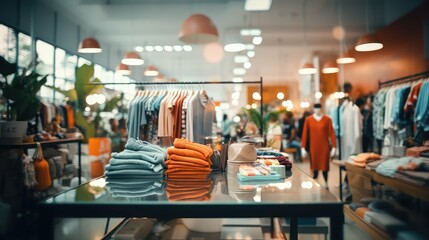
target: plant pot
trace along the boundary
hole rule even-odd
[[[22,138],[26,136],[28,124],[27,121],[10,121],[8,122],[1,122],[0,125],[0,136],[4,142],[7,138],[7,142],[22,142]]]

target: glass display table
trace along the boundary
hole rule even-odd
[[[144,217],[162,219],[185,218],[239,218],[286,217],[290,218],[290,239],[297,239],[297,218],[326,217],[330,219],[330,239],[343,239],[343,225],[344,221],[343,208],[343,203],[327,190],[321,186],[296,166],[286,173],[287,178],[274,182],[239,182],[236,173],[232,172],[225,173],[213,172],[208,180],[153,180],[135,179],[113,180],[102,178],[96,179],[50,198],[40,203],[40,239],[53,239],[54,218],[97,218],[120,217]]]

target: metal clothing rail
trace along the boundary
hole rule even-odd
[[[139,85],[137,86],[144,85],[196,85],[217,84],[259,84],[260,88],[260,94],[261,98],[260,100],[261,104],[260,105],[261,117],[260,122],[261,120],[261,126],[259,130],[260,134],[265,139],[263,131],[264,127],[263,119],[264,115],[263,108],[263,79],[261,76],[259,81],[245,81],[241,82],[229,81],[214,81],[184,82],[130,82],[122,83],[118,82],[98,83],[89,83],[92,85]]]
[[[395,79],[386,81],[384,82],[379,81],[379,88],[391,86],[397,84],[410,82],[419,80],[425,77],[429,77],[429,71],[425,71],[427,72],[423,72]]]

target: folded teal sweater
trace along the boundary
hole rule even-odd
[[[147,179],[158,178],[162,178],[163,174],[162,172],[154,172],[153,170],[139,169],[125,169],[123,170],[118,170],[106,171],[105,174],[106,177],[119,178],[143,178]]]
[[[158,146],[145,141],[137,140],[138,139],[129,138],[125,146],[126,149],[131,150],[138,151],[153,152],[157,152],[164,155],[166,159],[167,155],[166,150]]]
[[[119,160],[119,162],[124,162],[124,164],[113,164],[111,163],[106,165],[105,167],[107,171],[125,170],[130,169],[146,170],[150,170],[155,172],[159,172],[163,170],[164,168],[161,164],[155,165],[151,164],[153,165],[150,167],[145,165],[132,163],[133,161],[136,162],[140,162],[142,161],[130,160],[122,160],[124,161]]]
[[[139,159],[155,164],[160,164],[164,162],[166,158],[167,157],[163,155],[158,153],[151,153],[140,151],[125,150],[117,154],[116,152],[115,152],[111,154],[112,157],[116,159]]]

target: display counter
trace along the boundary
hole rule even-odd
[[[208,180],[147,180],[149,181],[124,179],[124,183],[106,183],[105,178],[99,178],[50,198],[40,204],[40,227],[41,239],[53,239],[54,218],[97,218],[120,217],[144,217],[161,219],[184,218],[249,218],[272,217],[290,217],[290,239],[297,239],[297,217],[328,217],[330,221],[330,239],[343,239],[343,225],[344,221],[343,208],[343,203],[331,193],[316,182],[295,165],[287,175],[286,179],[272,183],[266,182],[255,182],[242,184],[234,173],[227,173],[213,172]],[[128,186],[137,186],[134,190]]]

